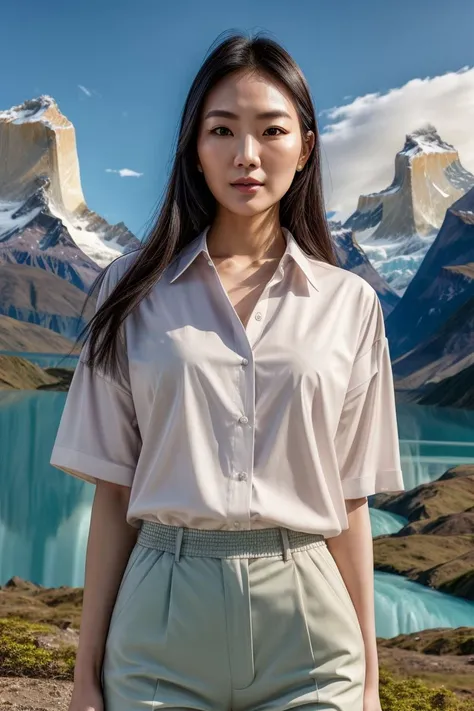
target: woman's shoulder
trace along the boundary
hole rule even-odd
[[[318,281],[320,285],[320,293],[325,297],[322,306],[326,312],[332,316],[337,315],[337,324],[348,333],[353,334],[358,338],[357,352],[361,353],[369,349],[374,342],[385,335],[384,318],[382,304],[377,290],[368,281],[358,274],[349,270],[320,261],[314,260],[314,268],[318,270]]]
[[[106,273],[104,281],[105,280],[109,289],[113,288],[129,269],[142,251],[142,247],[141,247],[132,251],[121,254],[110,262],[105,268]]]
[[[314,258],[309,258],[317,283],[321,283],[321,288],[325,293],[330,294],[342,291],[349,296],[368,303],[372,303],[378,296],[377,292],[373,286],[364,278],[357,273],[336,265],[331,264]]]
[[[117,257],[109,264],[107,268],[109,271],[110,278],[115,282],[122,278],[138,257],[142,251],[143,247],[138,248],[122,254]]]
[[[104,268],[97,298],[97,305],[100,305],[110,294],[120,280],[131,266],[141,251],[141,247],[137,249],[120,255],[114,259],[107,265]]]

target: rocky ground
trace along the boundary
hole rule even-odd
[[[36,679],[30,678],[0,678],[0,711],[53,711],[67,711],[73,687],[73,682]]]
[[[389,639],[378,639],[378,650],[379,664],[389,670],[392,674],[406,678],[416,677],[421,679],[431,686],[439,686],[443,685],[452,690],[460,697],[474,700],[474,627],[462,627],[456,629],[440,628],[418,632]]]

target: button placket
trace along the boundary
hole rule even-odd
[[[276,274],[268,283],[255,307],[254,311],[245,330],[252,355],[251,367],[245,367],[241,367],[241,375],[243,379],[244,387],[242,400],[243,404],[243,410],[239,416],[240,431],[241,437],[236,436],[235,461],[235,473],[233,479],[230,499],[229,512],[234,520],[234,526],[240,522],[239,528],[250,529],[250,514],[254,468],[256,409],[255,365],[255,344],[262,331],[268,309],[268,296],[271,287],[282,278],[282,272],[278,269]],[[241,362],[242,366],[246,366],[249,362],[247,358],[242,357]]]
[[[248,356],[240,355],[240,362],[235,363],[238,368],[236,381],[238,406],[235,415],[235,430],[231,480],[229,484],[228,514],[230,525],[235,528],[244,529],[250,529],[250,505],[253,469],[254,449],[253,445],[255,414],[255,374],[253,353],[247,340],[242,335],[237,341],[236,346],[241,353],[247,351]]]
[[[230,525],[237,529],[250,529],[250,512],[254,456],[255,416],[255,370],[253,353],[255,344],[263,330],[268,308],[268,294],[271,287],[278,279],[278,273],[268,282],[255,306],[248,324],[244,327],[224,287],[212,260],[208,259],[208,263],[213,269],[232,315],[237,352],[249,351],[250,357],[241,356],[239,386],[236,400],[241,402],[241,411],[236,413],[235,427],[233,471],[229,477],[228,507],[227,512]]]
[[[256,305],[247,325],[246,331],[248,340],[253,351],[254,346],[264,327],[267,310],[268,300],[266,296],[267,290],[265,289]]]
[[[242,397],[242,411],[237,416],[239,429],[236,433],[234,456],[234,474],[232,480],[229,501],[229,515],[231,519],[240,522],[240,528],[250,529],[250,514],[254,465],[255,429],[256,406],[255,397],[255,366],[254,357],[256,343],[263,330],[268,309],[268,294],[272,285],[278,280],[278,276],[274,276],[268,283],[255,307],[245,331],[252,358],[250,368],[248,358],[241,357],[241,375],[243,384]]]
[[[274,274],[266,285],[255,307],[246,329],[247,337],[253,351],[257,340],[263,330],[268,312],[269,296],[272,287],[282,280],[285,270],[284,259],[283,257]]]

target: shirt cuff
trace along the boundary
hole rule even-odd
[[[387,492],[399,492],[407,490],[403,486],[403,475],[401,470],[385,470],[377,473],[375,477],[371,476],[341,480],[342,488],[345,499],[352,499],[370,496],[376,493]]]
[[[94,457],[88,454],[74,450],[61,446],[54,446],[50,460],[51,465],[85,481],[95,484],[98,479],[122,485],[131,487],[134,476],[134,470],[128,467]]]

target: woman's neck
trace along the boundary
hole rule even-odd
[[[279,219],[261,219],[261,215],[254,219],[243,219],[230,214],[228,218],[217,218],[212,224],[207,234],[207,244],[209,253],[212,258],[244,258],[254,262],[281,257],[286,249],[286,240],[281,228]]]

